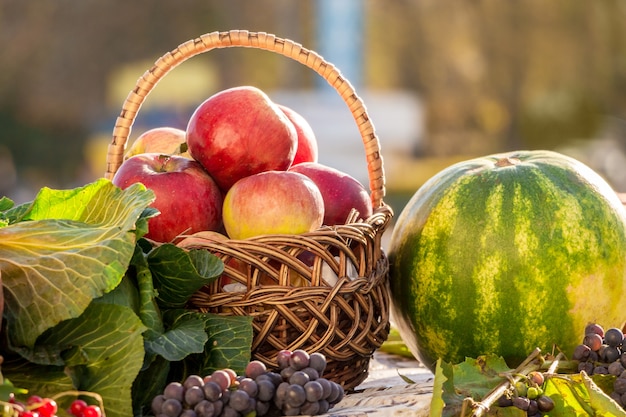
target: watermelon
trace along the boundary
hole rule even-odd
[[[411,352],[426,366],[433,370],[438,359],[455,364],[485,354],[501,355],[511,367],[516,366],[537,347],[547,353],[557,348],[569,356],[580,342],[588,321],[621,328],[626,315],[626,212],[616,193],[597,173],[579,161],[553,151],[519,151],[488,156],[458,163],[443,170],[427,181],[411,198],[398,217],[390,238],[389,254],[392,321]]]

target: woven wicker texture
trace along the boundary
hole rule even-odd
[[[392,210],[383,200],[385,193],[385,180],[379,141],[363,102],[337,68],[312,51],[294,42],[268,34],[236,30],[227,32],[213,32],[183,43],[157,60],[153,66],[141,76],[123,104],[108,151],[105,177],[112,178],[121,164],[131,129],[141,105],[155,85],[171,70],[189,58],[217,48],[246,47],[270,51],[293,59],[317,72],[336,90],[351,111],[365,148],[373,215],[363,220],[356,211],[344,225],[324,226],[316,231],[301,235],[270,235],[241,240],[225,239],[214,233],[197,233],[178,244],[183,247],[207,249],[225,263],[225,271],[221,278],[197,293],[191,300],[189,308],[220,314],[252,316],[254,329],[253,358],[261,360],[271,367],[276,367],[276,354],[283,349],[302,349],[324,353],[328,360],[326,375],[348,389],[353,388],[366,378],[369,361],[373,353],[387,338],[389,326],[388,262],[381,244],[381,238],[392,217]]]

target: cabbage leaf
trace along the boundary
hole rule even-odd
[[[123,191],[107,180],[103,179],[77,189],[60,191],[43,188],[26,212],[20,211],[22,217],[0,229],[0,268],[5,297],[5,314],[10,342],[13,346],[33,347],[39,334],[63,321],[80,316],[92,300],[112,290],[120,283],[135,249],[137,238],[135,224],[154,199],[154,193],[138,183]]]

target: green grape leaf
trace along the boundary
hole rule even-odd
[[[0,262],[5,298],[5,316],[11,341],[14,346],[32,347],[40,334],[64,320],[79,317],[92,300],[110,291],[118,285],[125,273],[136,244],[135,223],[154,198],[153,193],[140,184],[121,190],[105,179],[83,187],[67,191],[41,190],[28,213],[22,221],[0,228]]]
[[[148,261],[158,295],[157,300],[162,307],[173,308],[180,308],[184,307],[189,298],[203,286],[211,282],[222,274],[224,266],[221,260],[206,250],[194,249],[187,251],[172,244],[165,244],[157,247],[148,254]]]

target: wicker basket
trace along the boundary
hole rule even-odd
[[[357,212],[343,225],[322,228],[304,235],[271,235],[241,240],[216,239],[213,234],[199,233],[184,241],[185,247],[206,248],[224,261],[225,271],[221,279],[201,290],[192,298],[189,308],[221,314],[252,316],[254,329],[252,356],[275,368],[277,352],[283,349],[304,349],[310,352],[322,352],[329,360],[325,376],[343,385],[345,389],[354,388],[365,379],[372,354],[387,339],[389,327],[388,261],[381,245],[381,238],[392,217],[392,210],[383,201],[385,180],[379,142],[362,100],[357,96],[351,84],[340,74],[339,70],[316,53],[292,41],[268,34],[238,31],[209,33],[184,43],[158,59],[153,67],[143,74],[127,98],[117,120],[108,152],[106,177],[111,178],[122,163],[125,147],[138,110],[153,87],[172,69],[189,58],[216,48],[233,47],[250,47],[274,52],[293,59],[317,72],[337,91],[348,106],[355,120],[365,147],[373,215],[361,220]],[[239,291],[226,291],[223,286],[226,279],[235,284]]]

